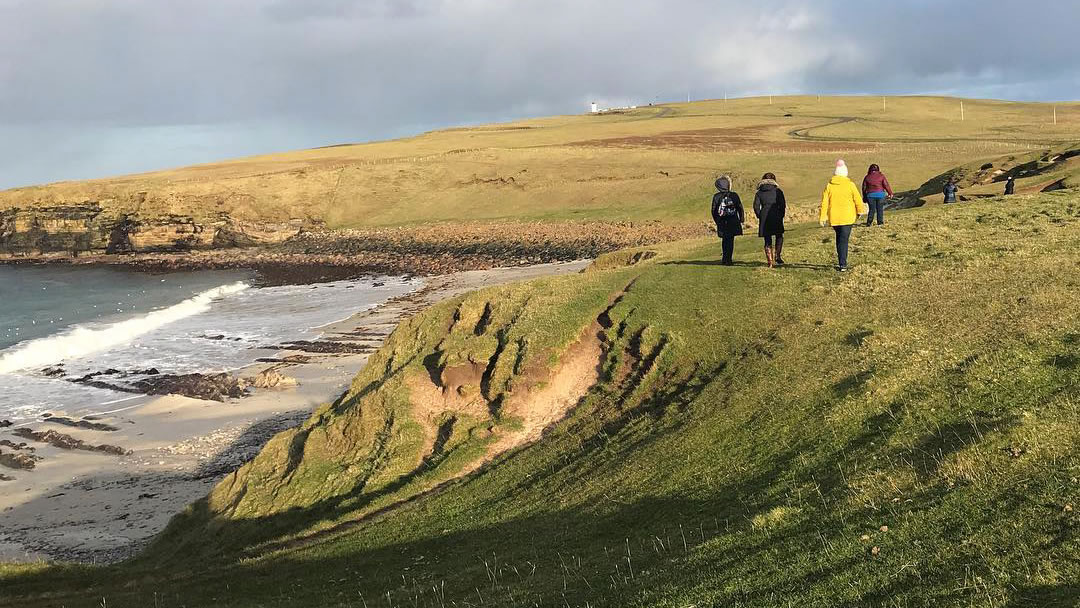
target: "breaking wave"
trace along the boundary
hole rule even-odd
[[[16,345],[4,352],[0,352],[0,374],[7,374],[22,370],[39,368],[56,364],[69,359],[75,359],[120,345],[171,323],[208,311],[215,299],[241,292],[251,287],[246,283],[238,282],[202,292],[183,302],[130,319],[99,327],[76,326],[62,333]]]

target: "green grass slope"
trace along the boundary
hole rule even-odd
[[[1073,143],[1053,146],[1040,151],[1005,155],[991,159],[981,159],[954,168],[929,180],[913,192],[902,195],[904,205],[920,205],[930,201],[941,202],[943,198],[942,191],[947,180],[955,178],[961,189],[961,198],[984,198],[1002,194],[1007,180],[1011,175],[1016,181],[1016,193],[1033,193],[1080,188],[1080,144]]]
[[[443,303],[403,324],[342,399],[321,409],[305,426],[279,436],[253,461],[180,516],[140,559],[110,567],[32,565],[0,568],[0,606],[430,606],[1075,606],[1080,593],[1080,306],[1080,200],[1072,193],[1048,193],[890,213],[886,227],[858,229],[853,238],[852,273],[833,273],[831,231],[802,226],[790,231],[783,270],[763,269],[758,238],[740,238],[735,268],[718,267],[719,242],[702,240],[610,254],[584,274],[484,290]],[[528,433],[539,424],[548,429],[540,439]],[[547,419],[528,407],[547,405]]]

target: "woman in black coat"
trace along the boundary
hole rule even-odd
[[[733,265],[732,257],[735,237],[742,234],[742,225],[744,221],[744,210],[739,195],[730,190],[731,181],[729,177],[725,175],[717,179],[715,183],[718,192],[712,198],[711,213],[717,228],[717,234],[722,240],[723,257],[722,264],[728,266]]]
[[[759,184],[756,192],[753,206],[754,212],[759,220],[759,226],[758,235],[764,239],[764,249],[767,263],[770,268],[784,264],[782,257],[782,250],[784,238],[784,217],[786,213],[786,201],[784,192],[780,189],[773,173],[766,173]]]

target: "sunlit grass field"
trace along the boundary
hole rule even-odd
[[[884,227],[858,228],[853,236],[852,273],[834,273],[831,231],[804,225],[790,230],[783,269],[765,269],[756,237],[739,238],[735,267],[719,267],[720,243],[701,239],[609,254],[581,275],[488,289],[447,301],[403,324],[341,400],[324,408],[302,428],[278,437],[257,459],[180,517],[139,560],[113,567],[35,566],[0,567],[0,606],[367,606],[860,606],[1067,607],[1080,598],[1080,400],[1080,199],[1061,191],[891,212]],[[475,468],[492,446],[523,423],[504,409],[536,382],[552,384],[577,339],[594,331],[603,346],[596,383],[540,441],[500,453],[486,466]],[[470,366],[484,371],[475,385],[464,382],[437,417],[415,387]]]
[[[310,219],[337,229],[470,222],[513,233],[513,223],[600,220],[705,224],[713,179],[726,172],[747,201],[762,172],[776,173],[792,207],[784,269],[765,269],[758,238],[740,237],[734,267],[719,267],[719,242],[706,238],[607,254],[581,275],[482,290],[444,302],[402,324],[342,398],[270,443],[261,455],[184,513],[140,558],[117,566],[0,565],[0,606],[348,606],[675,606],[1076,606],[1080,576],[1080,435],[1080,200],[1074,191],[1038,193],[1051,184],[1076,187],[1080,103],[1050,105],[953,99],[803,96],[709,101],[451,129],[400,140],[283,153],[141,175],[25,188],[0,193],[0,209],[93,201],[144,216],[167,213],[255,220]],[[879,163],[911,209],[889,212],[886,226],[855,230],[851,274],[834,273],[831,232],[809,224],[836,159],[843,157],[857,180],[867,164]],[[585,386],[561,412],[544,391],[573,390],[566,364],[592,347],[600,353],[595,370],[573,368]],[[951,175],[960,179],[965,203],[940,206],[940,184]],[[552,406],[555,423],[530,417],[528,403]],[[1019,175],[1016,197],[999,197],[1005,173]],[[529,427],[547,428],[538,442]]]
[[[149,216],[171,213],[209,219],[225,212],[239,219],[273,221],[296,219],[323,221],[331,228],[392,226],[470,220],[531,221],[606,220],[690,222],[707,221],[707,200],[713,179],[723,172],[734,176],[736,188],[748,195],[764,171],[776,173],[792,204],[794,219],[809,218],[837,157],[845,158],[856,178],[872,161],[881,165],[898,191],[915,191],[928,180],[960,165],[1037,151],[1077,139],[1080,128],[1080,103],[1042,104],[927,97],[802,97],[719,100],[649,107],[618,113],[558,117],[444,130],[400,140],[281,153],[140,175],[24,188],[0,193],[0,209],[100,200],[107,209]],[[1019,187],[1039,185],[1034,179]]]

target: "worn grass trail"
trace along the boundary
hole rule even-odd
[[[856,229],[851,274],[833,273],[831,231],[802,226],[789,232],[783,270],[763,269],[758,238],[740,238],[734,268],[719,267],[719,242],[690,241],[605,255],[585,274],[485,290],[444,303],[405,323],[342,400],[323,409],[300,430],[275,440],[258,459],[177,520],[150,551],[134,562],[107,568],[36,566],[0,568],[0,606],[74,606],[1073,606],[1080,593],[1080,524],[1076,510],[1080,484],[1080,202],[1073,194],[1059,193],[892,212],[885,227]],[[540,441],[497,453],[490,447],[522,427],[513,403],[548,383],[571,347],[596,323],[604,346],[598,381]],[[449,382],[457,382],[437,414],[417,401],[419,382]]]

